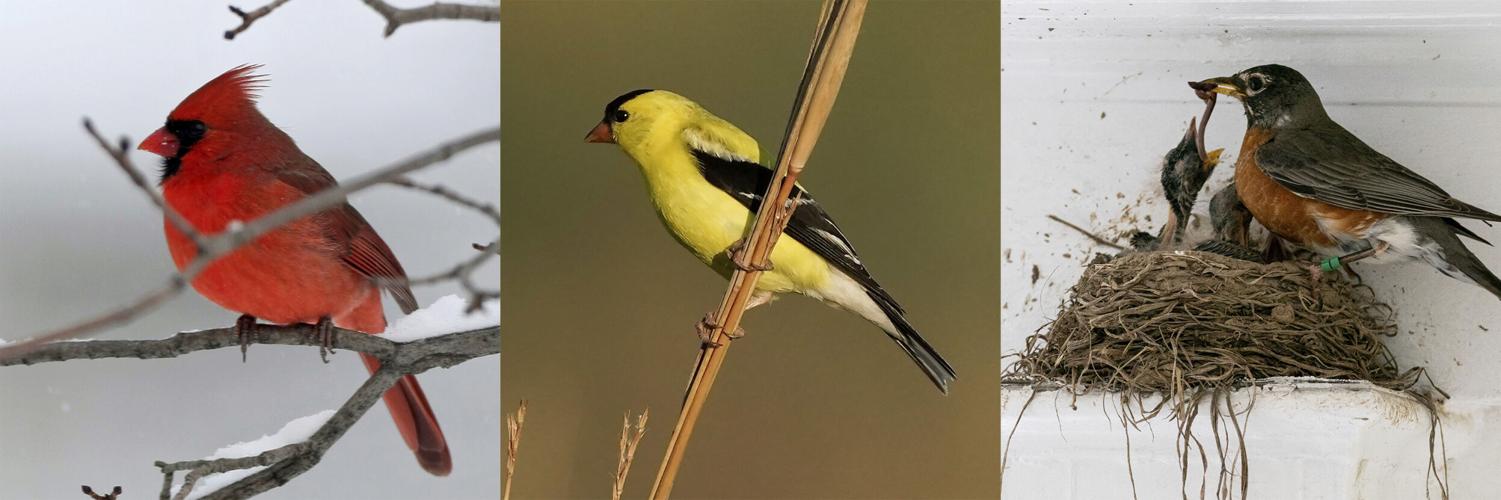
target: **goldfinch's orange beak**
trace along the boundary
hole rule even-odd
[[[597,125],[587,134],[585,139],[587,143],[615,143],[613,134],[608,123],[604,121],[602,121]]]

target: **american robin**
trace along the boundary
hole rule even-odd
[[[1131,238],[1132,246],[1138,250],[1153,250],[1174,248],[1180,244],[1192,209],[1203,186],[1218,164],[1222,149],[1205,151],[1203,133],[1213,110],[1215,93],[1201,93],[1200,97],[1207,103],[1201,122],[1191,118],[1188,128],[1180,142],[1165,155],[1161,168],[1160,182],[1170,210],[1167,222],[1156,237],[1138,230]]]
[[[1455,217],[1501,222],[1500,216],[1456,199],[1432,182],[1374,150],[1329,117],[1312,85],[1296,70],[1276,64],[1253,67],[1231,76],[1188,83],[1198,92],[1211,91],[1240,99],[1249,122],[1234,171],[1237,195],[1256,220],[1276,236],[1329,257],[1310,269],[1316,275],[1365,258],[1375,263],[1414,258],[1427,263],[1450,277],[1474,283],[1501,298],[1501,281],[1458,240],[1460,235],[1490,244],[1456,221]]]

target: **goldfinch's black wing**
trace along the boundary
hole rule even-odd
[[[830,217],[813,197],[795,185],[792,196],[799,202],[783,232],[832,264],[864,287],[881,302],[885,302],[901,313],[901,308],[892,297],[883,290],[864,267],[852,246]],[[756,163],[738,159],[729,159],[696,149],[693,153],[702,174],[709,183],[722,190],[754,213],[758,210],[774,172]]]
[[[1373,149],[1340,126],[1282,130],[1257,150],[1256,162],[1263,172],[1294,193],[1342,208],[1399,215],[1470,218],[1488,221],[1501,221],[1501,216],[1457,200],[1437,185]]]

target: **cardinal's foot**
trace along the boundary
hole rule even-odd
[[[330,318],[325,316],[318,321],[313,327],[312,334],[316,336],[318,340],[320,358],[324,364],[328,364],[328,356],[333,353],[334,326]]]
[[[236,321],[235,327],[236,336],[239,343],[242,356],[242,363],[246,362],[248,355],[248,347],[250,344],[251,338],[255,333],[257,322],[256,318],[247,314],[242,314]]]

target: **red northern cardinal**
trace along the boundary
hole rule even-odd
[[[333,177],[256,109],[254,93],[265,79],[252,71],[260,66],[239,66],[213,79],[186,98],[168,115],[166,124],[142,142],[138,148],[164,157],[160,181],[165,201],[200,232],[209,236],[223,231],[234,221],[251,221],[314,193],[337,185]],[[404,283],[378,286],[372,278],[405,278],[405,273],[387,244],[352,206],[345,203],[273,230],[207,266],[191,283],[205,297],[223,307],[243,314],[240,325],[253,325],[256,319],[279,324],[327,324],[368,333],[381,333],[386,327],[380,292],[383,286],[407,314],[418,308],[412,292]],[[453,468],[447,442],[416,378],[405,375],[383,398],[404,440],[426,472],[446,476]],[[180,271],[197,256],[196,245],[170,222],[163,224],[172,260]],[[380,367],[376,358],[361,354],[365,365],[372,373]]]

